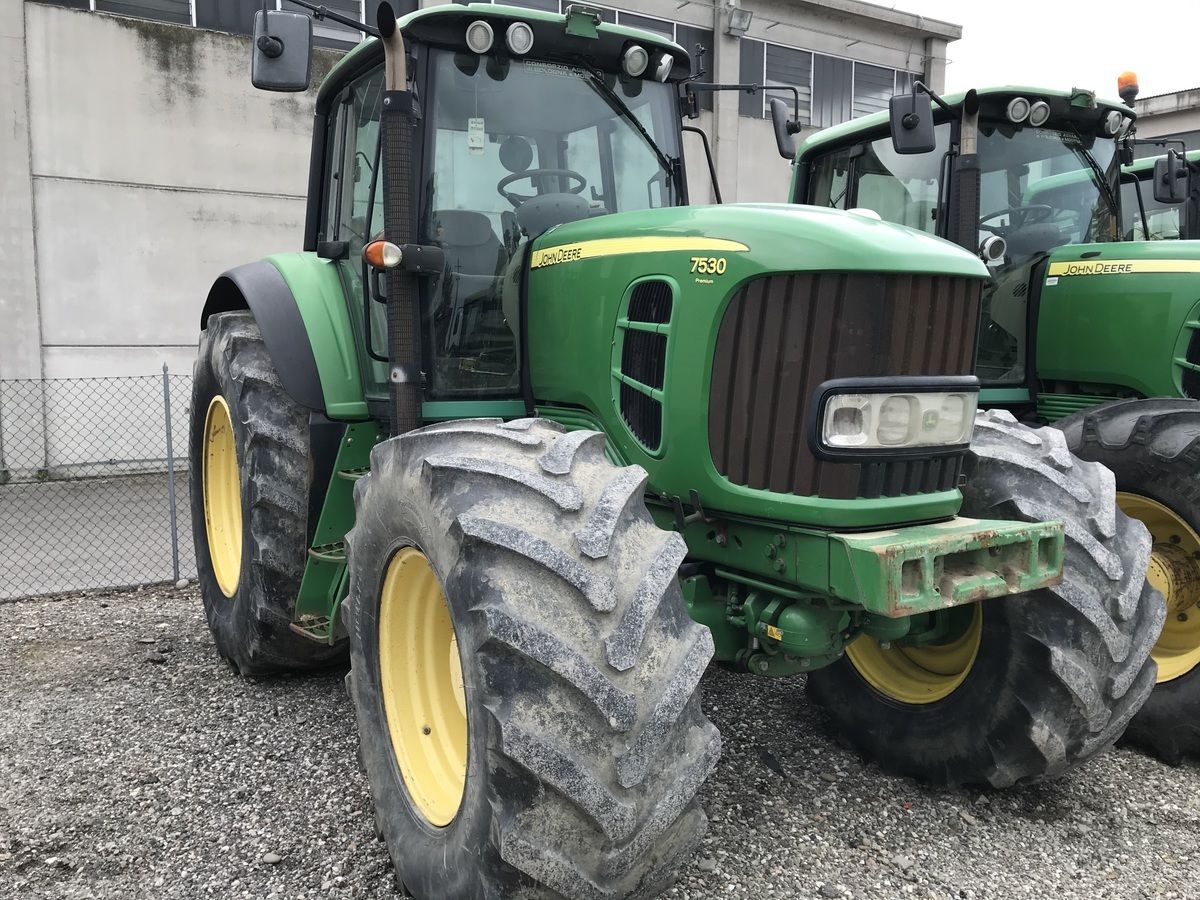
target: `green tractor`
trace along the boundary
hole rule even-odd
[[[1200,750],[1200,244],[1185,240],[1140,239],[1190,236],[1198,227],[1195,190],[1200,184],[1183,155],[1172,147],[1164,159],[1133,163],[1134,113],[1120,101],[1098,101],[1090,92],[1011,87],[972,90],[941,99],[921,89],[892,100],[890,110],[811,135],[795,153],[790,199],[796,202],[843,209],[860,208],[953,241],[986,260],[992,276],[984,294],[977,367],[983,406],[1008,409],[1028,423],[1053,423],[1066,434],[1072,453],[1112,469],[1122,510],[1145,523],[1155,539],[1148,576],[1167,598],[1168,617],[1154,652],[1159,685],[1128,731],[1128,738],[1172,763]],[[792,153],[784,113],[775,110],[782,153]],[[1123,75],[1122,97],[1131,102],[1137,88]]]
[[[1057,776],[1114,741],[1151,689],[1163,600],[1144,578],[1151,538],[1118,510],[1111,477],[1101,465],[1074,459],[1058,430],[1026,428],[1002,412],[976,416],[975,339],[987,268],[970,253],[909,229],[841,212],[770,206],[689,207],[682,163],[681,98],[691,67],[685,50],[655,34],[610,25],[585,6],[562,15],[489,4],[443,5],[396,18],[383,3],[378,32],[335,65],[318,92],[304,249],[235,268],[216,279],[203,310],[192,410],[191,497],[202,597],[217,650],[242,674],[320,667],[350,655],[349,686],[378,825],[402,887],[418,898],[650,896],[670,881],[706,826],[696,794],[719,758],[719,734],[701,710],[699,683],[710,659],[755,675],[825,674],[848,729],[895,769],[947,781],[1003,786]],[[252,77],[259,87],[296,91],[308,84],[309,19],[273,9],[257,17]],[[863,651],[857,668],[842,659],[862,634],[895,653]]]

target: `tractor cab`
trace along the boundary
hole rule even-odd
[[[985,386],[1024,386],[1028,378],[1029,311],[1044,277],[1047,260],[1056,247],[1122,241],[1120,174],[1121,146],[1132,127],[1134,113],[1119,101],[1099,101],[1089,92],[1008,87],[970,91],[940,99],[936,108],[922,95],[894,97],[891,105],[907,110],[910,103],[933,125],[931,146],[914,149],[890,125],[888,113],[876,114],[812,135],[798,153],[792,188],[792,201],[848,209],[865,206],[888,220],[937,234],[981,255],[994,276],[985,292],[977,373]]]
[[[412,150],[402,207],[416,211],[412,244],[442,251],[439,272],[418,282],[425,397],[435,401],[513,397],[519,388],[520,297],[532,240],[568,222],[685,204],[677,84],[691,72],[687,51],[663,37],[604,24],[598,12],[578,5],[562,15],[489,3],[426,8],[400,19],[395,30],[403,34],[407,86],[415,100]],[[383,236],[385,205],[380,125],[386,95],[385,42],[371,39],[353,50],[321,87],[318,98],[306,248],[338,261],[344,290],[361,298],[354,311],[359,360],[369,398],[386,399],[388,383],[385,268],[364,265],[363,248]],[[282,31],[283,16],[299,15],[270,12],[271,30]]]

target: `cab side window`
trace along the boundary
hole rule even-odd
[[[375,293],[375,285],[369,284],[362,260],[363,247],[383,231],[383,194],[379,160],[379,136],[383,91],[383,70],[379,67],[348,83],[332,108],[326,155],[326,174],[324,214],[321,231],[322,240],[347,242],[347,250],[336,263],[347,301],[351,322],[356,332],[360,366],[368,395],[386,393],[387,365],[378,356],[387,355],[386,307],[373,296],[368,300],[366,292]]]

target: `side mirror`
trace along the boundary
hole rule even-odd
[[[775,137],[779,154],[784,158],[790,160],[795,158],[796,151],[794,135],[800,131],[801,127],[799,123],[789,118],[789,112],[786,103],[778,98],[771,98],[769,102]]]
[[[906,155],[932,152],[936,147],[931,98],[927,93],[914,93],[892,96],[889,101],[890,129],[893,146],[896,153]]]
[[[251,74],[252,85],[256,88],[270,91],[295,92],[308,90],[311,75],[312,19],[306,14],[282,11],[267,11],[265,21],[263,10],[258,10],[254,17]]]
[[[1156,202],[1164,204],[1179,204],[1185,201],[1189,193],[1189,171],[1183,157],[1173,149],[1168,149],[1166,157],[1158,159],[1154,166],[1153,196]]]

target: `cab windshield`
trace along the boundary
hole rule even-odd
[[[423,306],[430,397],[480,396],[511,393],[517,388],[519,294],[527,244],[556,224],[682,203],[674,172],[680,155],[675,86],[534,60],[501,59],[438,50],[431,61],[428,114],[432,119],[426,153],[422,224],[424,239],[443,247],[447,261],[443,277],[426,288],[434,293]]]

